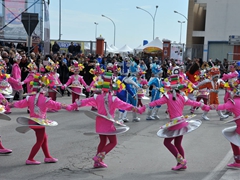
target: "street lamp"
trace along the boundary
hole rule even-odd
[[[61,31],[61,0],[59,0],[59,40],[61,40],[61,34],[62,36]]]
[[[177,11],[174,11],[174,13],[180,14],[182,16],[188,21],[187,17]]]
[[[155,38],[155,19],[158,7],[158,5],[156,5],[156,7],[155,11],[154,16],[149,12],[146,10],[137,6],[135,7],[138,9],[142,10],[146,12],[152,17],[153,21],[153,41]]]
[[[96,22],[93,23],[96,25],[95,28],[95,38],[97,38],[97,27],[98,23]]]
[[[114,27],[114,47],[115,45],[115,41],[116,31],[116,27],[114,21],[108,17],[104,15],[101,16],[104,17],[108,19],[113,23]]]
[[[180,22],[180,43],[181,45],[181,41],[182,29],[182,23],[185,23],[185,21],[178,21],[179,24]]]

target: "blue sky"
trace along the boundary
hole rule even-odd
[[[155,19],[155,37],[159,37],[160,40],[167,39],[178,42],[180,41],[180,23],[177,21],[187,21],[184,17],[179,14],[174,13],[174,9],[187,17],[188,5],[188,0],[120,0],[122,1],[114,0],[90,0],[86,1],[80,0],[61,0],[62,7],[61,30],[62,35],[60,39],[65,40],[95,41],[96,26],[93,22],[98,22],[97,29],[97,36],[102,36],[109,45],[114,44],[114,25],[110,20],[101,16],[102,14],[112,19],[116,25],[115,44],[116,47],[121,48],[126,44],[132,48],[135,48],[143,43],[143,39],[149,42],[153,41],[153,18],[146,12],[135,7],[138,6],[144,9],[154,16],[156,5],[159,5]],[[59,39],[59,0],[50,0],[49,10],[50,18],[51,34],[50,32],[51,39]],[[186,35],[187,23],[182,23],[182,31],[181,42],[186,43]]]

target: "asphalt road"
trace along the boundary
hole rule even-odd
[[[49,147],[52,156],[59,159],[58,163],[35,165],[26,165],[24,164],[35,141],[34,131],[30,131],[25,134],[21,134],[15,131],[15,128],[19,126],[16,122],[16,118],[22,116],[28,116],[26,109],[12,109],[11,121],[0,120],[0,131],[3,141],[4,146],[13,150],[12,155],[4,155],[0,156],[0,180],[79,180],[96,180],[100,179],[113,180],[147,180],[176,180],[240,180],[240,170],[227,169],[226,165],[233,160],[229,142],[223,136],[221,132],[224,128],[234,125],[233,123],[229,124],[224,124],[219,118],[216,111],[211,111],[208,116],[211,121],[202,121],[202,125],[196,130],[184,136],[183,141],[183,146],[185,150],[185,156],[188,162],[186,171],[172,171],[171,167],[176,165],[176,160],[163,145],[163,139],[159,138],[156,134],[160,126],[168,122],[165,113],[166,106],[162,106],[159,113],[161,120],[146,121],[146,113],[140,116],[141,122],[128,122],[130,130],[124,134],[118,135],[118,145],[106,157],[104,161],[109,167],[105,169],[93,169],[93,162],[92,158],[95,154],[99,139],[97,135],[93,136],[86,136],[82,134],[85,132],[94,131],[95,126],[94,121],[86,116],[81,112],[69,112],[62,110],[56,113],[48,113],[48,118],[56,121],[60,124],[55,127],[47,127],[47,133],[49,137]],[[71,97],[66,96],[57,98],[59,102],[71,103]],[[44,157],[42,151],[39,151],[35,159],[43,162]],[[196,111],[196,119],[200,119],[202,113],[201,109]],[[184,114],[190,114],[189,107],[185,107]],[[220,100],[223,95],[225,91],[220,91]],[[131,113],[129,112],[127,117],[131,118]],[[90,107],[85,107],[81,109],[90,109]],[[149,100],[144,100],[145,104]],[[227,120],[231,120],[230,116]]]

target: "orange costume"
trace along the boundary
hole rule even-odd
[[[209,93],[210,91],[209,96],[209,102],[210,106],[212,104],[219,104],[218,94],[219,90],[219,88],[224,88],[224,86],[223,82],[219,81],[219,80],[214,82],[213,80],[207,80],[206,79],[205,84],[201,85],[197,88],[202,89],[206,88],[210,90]]]

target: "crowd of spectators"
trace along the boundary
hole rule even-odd
[[[53,43],[51,54],[44,56],[39,52],[37,53],[31,52],[28,57],[26,47],[21,43],[17,47],[13,43],[9,43],[8,46],[1,46],[0,48],[1,58],[6,62],[7,66],[7,73],[11,75],[11,71],[13,63],[13,59],[18,52],[22,58],[19,65],[21,69],[22,81],[27,77],[28,73],[27,65],[30,61],[34,61],[38,67],[45,62],[50,58],[51,59],[59,64],[58,73],[59,73],[62,84],[66,83],[70,75],[72,75],[69,68],[73,60],[77,60],[78,62],[83,64],[85,68],[80,73],[84,78],[85,81],[89,86],[92,81],[93,75],[89,73],[89,69],[94,68],[95,63],[100,63],[104,69],[106,68],[108,63],[113,63],[117,62],[121,63],[125,57],[123,57],[119,54],[115,54],[113,55],[109,54],[101,56],[97,54],[92,54],[90,53],[86,55],[81,52],[81,47],[79,44],[73,46],[73,42],[68,48],[69,53],[60,53],[59,50],[60,49],[57,43]],[[166,58],[162,60],[160,57],[154,55],[142,54],[139,56],[135,56],[131,54],[126,55],[132,60],[139,64],[142,69],[146,72],[145,77],[148,81],[152,76],[151,69],[151,64],[154,63],[161,65],[163,72],[162,76],[165,78],[168,76],[168,68],[171,66],[184,65],[186,73],[194,63],[197,63],[200,69],[206,68],[208,66],[216,65],[219,67],[221,74],[227,73],[228,69],[229,62],[224,58],[223,62],[218,59],[214,61],[209,60],[204,62],[201,58],[196,58],[192,59],[186,58],[182,64],[178,64],[178,62],[173,59]],[[24,93],[26,92],[26,88],[24,85]],[[64,91],[61,92],[64,94]]]

